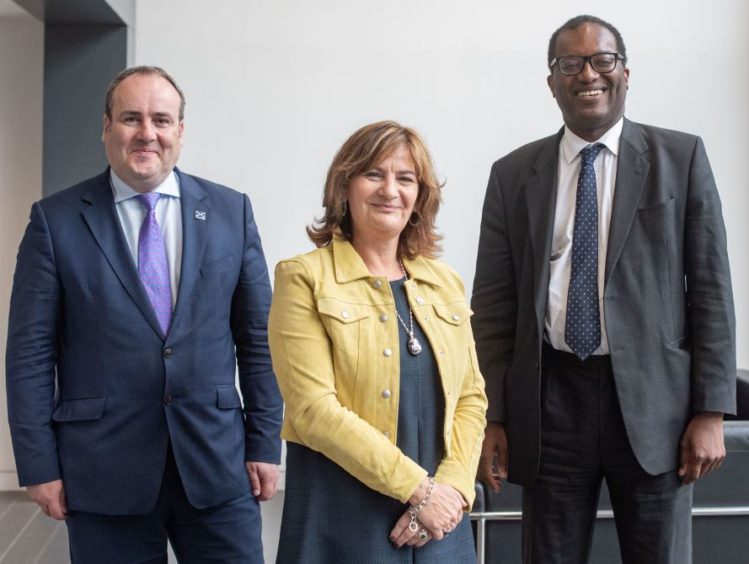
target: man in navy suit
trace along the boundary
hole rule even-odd
[[[168,537],[180,562],[263,562],[259,502],[275,494],[279,470],[282,406],[267,347],[266,321],[271,297],[269,277],[249,199],[243,194],[175,169],[182,145],[184,96],[172,78],[158,67],[135,67],[118,74],[107,92],[102,139],[110,166],[104,173],[35,203],[20,247],[11,300],[6,364],[9,419],[20,483],[48,516],[66,520],[73,563],[165,562]],[[234,383],[237,369],[241,398]]]
[[[472,306],[477,351],[489,398],[488,421],[478,476],[498,492],[501,477],[523,485],[523,551],[525,563],[585,563],[588,557],[601,482],[608,482],[624,564],[691,563],[691,523],[692,483],[720,466],[724,457],[723,414],[735,412],[735,324],[730,274],[720,200],[702,141],[696,136],[631,122],[623,116],[630,75],[624,43],[616,27],[593,16],[580,16],[567,21],[550,37],[547,83],[566,124],[557,134],[529,143],[497,161],[492,168],[484,205]]]

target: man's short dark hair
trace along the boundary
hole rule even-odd
[[[567,30],[572,30],[586,23],[595,24],[605,28],[613,34],[616,40],[618,53],[622,56],[622,64],[626,65],[627,60],[626,49],[623,39],[619,31],[611,24],[597,17],[590,15],[579,15],[567,21],[552,34],[549,43],[547,57],[547,65],[550,65],[555,56],[556,42],[560,33]]]
[[[144,66],[137,66],[126,69],[119,73],[111,82],[107,90],[105,98],[105,114],[111,121],[112,117],[113,94],[119,84],[127,78],[136,74],[160,76],[169,82],[174,88],[180,96],[179,118],[180,122],[184,119],[185,99],[184,95],[174,79],[162,68],[155,66]]]

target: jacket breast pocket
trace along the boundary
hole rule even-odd
[[[360,305],[348,303],[333,298],[321,298],[317,304],[318,310],[323,324],[330,339],[333,357],[333,367],[336,380],[346,384],[344,391],[354,392],[356,378],[359,371],[360,352],[363,332],[362,325],[366,323],[371,314],[369,307]]]
[[[670,199],[652,206],[644,207],[637,210],[640,228],[633,233],[633,237],[642,236],[642,241],[634,241],[638,249],[643,249],[649,245],[654,258],[658,264],[664,264],[668,250],[675,226],[675,201],[672,196]]]
[[[454,383],[456,392],[461,388],[463,376],[467,373],[468,363],[471,362],[469,345],[473,342],[470,321],[473,312],[465,301],[446,304],[434,304],[433,307],[435,320],[431,328],[439,334],[434,342],[443,344],[444,350],[434,350],[441,370],[447,370],[450,376],[448,380]]]
[[[659,222],[665,221],[674,215],[675,201],[673,197],[672,197],[665,201],[651,206],[643,207],[638,209],[638,215],[641,221],[646,222],[654,221]]]
[[[98,397],[96,398],[72,399],[60,401],[52,415],[52,419],[57,422],[68,422],[98,420],[102,418],[104,411],[105,397]]]
[[[473,313],[467,303],[463,302],[455,302],[455,303],[443,305],[441,304],[435,304],[434,306],[435,315],[444,322],[453,327],[463,327],[470,319]]]

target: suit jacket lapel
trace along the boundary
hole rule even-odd
[[[533,259],[534,277],[534,301],[536,317],[540,322],[539,330],[542,330],[547,304],[549,272],[549,259],[551,252],[552,235],[554,222],[556,195],[558,146],[563,129],[558,135],[550,138],[540,152],[533,166],[534,172],[529,178],[526,184],[526,193],[530,238]]]
[[[176,305],[172,322],[172,328],[178,324],[181,311],[189,301],[189,296],[199,274],[199,267],[201,263],[207,240],[209,223],[212,219],[210,198],[203,188],[191,177],[176,169],[179,178],[182,219],[183,247],[179,286]]]
[[[646,157],[647,145],[639,126],[625,119],[621,137],[618,160],[614,199],[609,229],[609,235],[605,274],[605,284],[607,284],[620,256],[628,235],[642,194],[649,169],[649,163]]]
[[[96,183],[81,198],[89,205],[81,211],[83,217],[96,241],[127,292],[146,318],[156,333],[163,337],[161,329],[152,307],[138,276],[137,267],[134,262],[123,233],[119,217],[116,210],[109,178],[109,169],[96,179]]]

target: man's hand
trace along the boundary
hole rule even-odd
[[[64,520],[67,515],[67,509],[63,484],[62,480],[58,479],[50,482],[29,486],[26,488],[29,496],[33,501],[37,503],[45,514],[57,520]]]
[[[260,501],[266,501],[272,498],[275,494],[277,490],[280,470],[278,465],[269,463],[247,461],[246,467],[251,486],[252,494]]]
[[[720,467],[726,455],[723,433],[723,414],[714,412],[698,412],[691,419],[682,437],[680,444],[680,466],[677,474],[682,477],[684,484],[690,484],[710,472]]]
[[[478,470],[478,479],[493,489],[495,493],[499,493],[501,489],[501,480],[506,479],[508,472],[507,468],[508,464],[508,449],[506,432],[502,424],[489,422],[487,425],[484,438]]]

